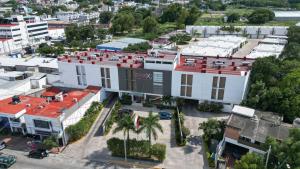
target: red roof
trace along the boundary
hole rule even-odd
[[[5,99],[0,101],[0,113],[11,114],[15,114],[23,110],[24,109],[26,109],[26,114],[34,116],[39,116],[51,118],[56,118],[60,116],[62,110],[71,108],[72,106],[76,104],[75,98],[78,102],[79,101],[92,92],[94,93],[96,90],[96,88],[92,87],[92,89],[78,90],[72,90],[68,92],[66,92],[63,96],[63,101],[55,101],[47,102],[47,98],[42,98],[27,96],[20,96],[20,98],[21,102],[15,105],[11,103],[12,98]],[[50,92],[46,92],[42,94],[54,94],[51,92],[57,92],[57,88],[49,88]]]
[[[10,27],[17,26],[17,24],[0,24],[0,27]]]

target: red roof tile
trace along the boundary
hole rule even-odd
[[[84,90],[72,90],[68,92],[63,95],[63,101],[54,101],[48,102],[46,98],[41,98],[29,96],[20,96],[20,98],[21,102],[17,104],[11,104],[12,98],[4,99],[5,100],[0,100],[0,113],[9,114],[15,115],[17,113],[25,109],[26,109],[26,115],[39,116],[51,118],[56,118],[60,116],[62,111],[62,110],[71,108],[71,107],[77,103],[73,100],[76,99],[78,102],[90,93],[93,92],[93,93],[100,90],[100,88],[94,87],[91,86]],[[44,92],[42,96],[52,96],[58,92],[58,88],[51,88],[47,90],[49,91]]]

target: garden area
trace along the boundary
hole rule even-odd
[[[88,133],[94,122],[97,118],[103,107],[104,106],[100,103],[98,102],[93,102],[83,117],[80,121],[73,125],[68,126],[66,129],[66,133],[67,133],[69,137],[69,141],[72,142],[76,141],[80,139],[86,135]]]

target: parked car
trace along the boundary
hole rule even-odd
[[[172,118],[172,114],[171,113],[162,111],[163,112],[159,112],[160,119],[163,120],[170,120]]]
[[[122,109],[118,111],[118,116],[120,119],[125,115],[127,114],[131,116],[133,115],[133,110],[129,109]]]
[[[29,158],[37,158],[41,159],[48,156],[48,151],[44,149],[38,149],[36,150],[31,150],[28,155]]]
[[[7,155],[1,154],[0,157],[0,168],[3,169],[9,168],[11,166],[16,162],[16,157],[11,155]]]
[[[0,141],[0,150],[4,150],[2,149],[6,148],[7,145],[5,141]]]

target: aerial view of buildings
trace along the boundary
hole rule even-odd
[[[180,169],[300,169],[300,2],[296,0],[188,0],[146,0],[140,1],[108,0],[4,0],[0,2],[0,168],[21,169],[110,169],[121,168]]]

